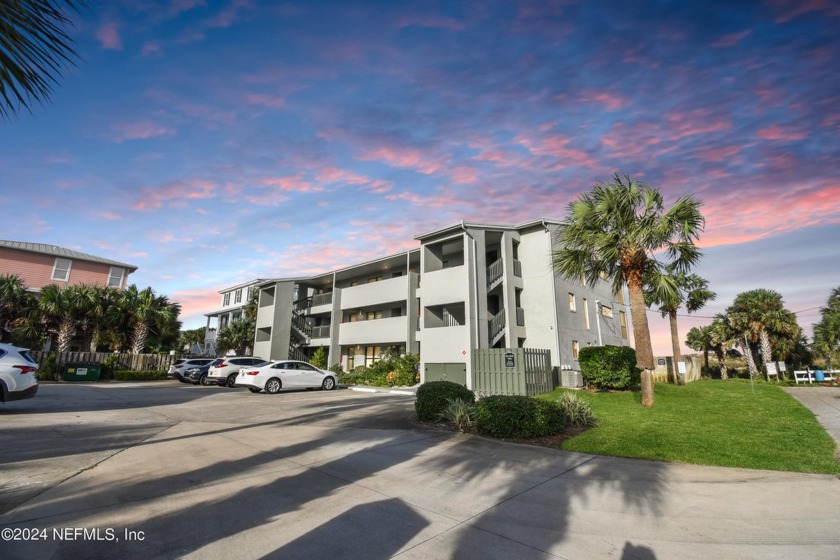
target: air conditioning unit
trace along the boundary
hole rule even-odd
[[[583,387],[583,381],[581,373],[579,371],[567,370],[561,370],[561,386],[569,388],[578,388]]]

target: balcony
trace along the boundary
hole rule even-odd
[[[365,345],[395,343],[405,343],[407,336],[407,316],[345,323],[340,324],[339,339],[339,345]]]
[[[491,347],[503,336],[506,324],[506,316],[504,311],[502,308],[497,315],[492,315],[488,322],[488,333],[489,343]]]
[[[385,280],[346,288],[341,291],[341,309],[358,309],[379,306],[389,303],[406,301],[408,296],[408,276],[402,276]]]
[[[330,338],[330,325],[324,325],[322,326],[318,326],[312,327],[311,334],[311,339]]]
[[[516,322],[517,326],[525,326],[525,322],[524,309],[520,307],[516,307]]]
[[[432,306],[461,301],[469,301],[469,266],[460,266],[426,273],[423,278],[422,299],[423,306]]]

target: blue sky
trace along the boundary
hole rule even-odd
[[[727,306],[738,292],[758,288],[778,290],[808,333],[831,289],[840,285],[840,74],[840,5],[829,0],[740,2],[541,1],[385,2],[136,1],[101,2],[81,11],[71,32],[83,59],[58,83],[51,102],[0,124],[0,182],[9,219],[0,226],[0,238],[55,244],[138,265],[130,280],[182,304],[185,329],[205,325],[203,314],[219,306],[218,290],[253,278],[313,274],[417,246],[413,236],[463,220],[512,225],[540,217],[562,219],[572,199],[619,170],[662,190],[669,202],[690,193],[702,200],[707,224],[700,242],[706,255],[697,270],[720,296],[694,318],[681,318],[681,334]],[[656,352],[669,353],[667,321],[650,311]]]

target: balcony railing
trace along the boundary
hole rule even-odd
[[[311,297],[311,302],[310,306],[313,307],[322,305],[326,305],[332,303],[332,298],[333,292],[328,292],[330,293],[317,294]]]
[[[496,337],[502,332],[503,332],[506,325],[506,318],[504,310],[503,308],[499,313],[491,317],[488,322],[488,329],[489,341],[491,345],[496,341]]]
[[[487,286],[489,287],[500,278],[502,277],[504,271],[502,259],[498,259],[487,267]]]
[[[522,276],[522,272],[521,261],[514,259],[513,261],[514,275],[521,278]]]
[[[330,335],[330,325],[324,325],[322,326],[318,326],[312,327],[311,338],[328,338]]]
[[[516,322],[517,326],[524,326],[525,324],[524,309],[520,307],[516,307]]]
[[[295,314],[293,314],[292,319],[292,324],[298,331],[310,336],[312,332],[312,326],[308,324],[304,316]]]

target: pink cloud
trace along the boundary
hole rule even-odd
[[[338,168],[334,166],[326,166],[319,170],[316,176],[316,181],[327,183],[343,183],[359,185],[369,184],[373,181],[368,177],[360,175],[348,170]]]
[[[181,307],[180,319],[183,321],[189,317],[193,316],[202,321],[202,326],[207,323],[203,315],[218,308],[220,303],[220,298],[219,291],[228,285],[212,288],[179,290],[169,294],[169,300],[174,303],[178,303]]]
[[[752,29],[730,34],[724,36],[717,41],[711,44],[710,46],[715,48],[728,47],[737,45],[740,41],[748,36],[752,33]]]
[[[832,0],[770,0],[770,3],[780,7],[782,12],[775,20],[776,23],[784,23],[807,13],[819,11],[827,11],[829,16],[840,16],[840,7]]]
[[[121,220],[125,217],[115,212],[111,211],[103,211],[97,214],[100,218],[113,221]]]
[[[412,26],[450,30],[448,31],[459,31],[464,29],[464,24],[457,20],[444,16],[426,15],[424,16],[404,16],[398,20],[397,25],[399,29]]]
[[[741,151],[741,147],[733,145],[718,148],[714,147],[705,148],[698,150],[698,157],[706,161],[717,162],[726,161],[737,155]]]
[[[157,41],[149,41],[144,43],[141,49],[141,56],[146,57],[161,54],[163,50],[161,43]]]
[[[261,181],[262,185],[273,187],[281,191],[292,192],[315,192],[323,190],[322,188],[314,185],[311,182],[303,180],[299,174],[295,176],[291,176],[276,178],[266,178]]]
[[[261,106],[271,108],[282,108],[285,104],[285,99],[281,97],[275,97],[264,94],[250,93],[245,93],[245,102],[251,105]]]
[[[102,49],[121,50],[122,48],[122,43],[119,31],[119,25],[114,21],[106,21],[100,25],[96,32],[96,37],[99,41]]]
[[[477,181],[478,177],[478,171],[472,167],[459,166],[451,169],[450,173],[453,180],[457,183],[473,183]]]
[[[142,211],[159,209],[165,204],[172,206],[185,206],[187,201],[214,198],[218,187],[214,182],[201,179],[188,179],[171,181],[157,187],[143,189],[143,196],[132,204],[133,209]]]
[[[381,162],[393,167],[406,168],[412,169],[423,174],[430,175],[441,169],[443,166],[442,162],[433,160],[424,156],[420,150],[413,148],[391,147],[382,147],[369,150],[359,156],[359,159],[366,161],[376,161]]]
[[[595,166],[595,161],[588,153],[582,150],[569,147],[572,139],[561,135],[555,135],[535,140],[530,139],[521,134],[517,139],[517,142],[533,154],[540,156],[549,156],[558,160],[557,167],[558,168],[574,165],[579,165],[589,167]]]
[[[241,11],[254,7],[252,0],[232,0],[229,5],[214,16],[203,21],[203,25],[212,28],[225,28],[229,27],[238,20]]]
[[[767,140],[788,141],[805,139],[807,135],[803,133],[786,131],[779,126],[773,126],[767,127],[759,130],[756,134],[759,138]]]
[[[580,101],[589,102],[595,102],[603,104],[609,111],[615,111],[623,108],[630,104],[630,100],[613,93],[605,92],[595,92],[584,95]]]
[[[157,124],[148,119],[141,119],[129,122],[119,123],[112,126],[113,132],[111,139],[117,143],[121,143],[127,140],[150,139],[149,138],[174,135],[176,131],[174,129]]]
[[[723,118],[715,118],[710,116],[706,110],[698,109],[687,112],[675,112],[667,114],[665,118],[668,124],[670,135],[673,140],[679,140],[691,136],[710,133],[728,131],[732,129],[731,122]]]

